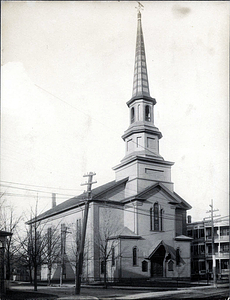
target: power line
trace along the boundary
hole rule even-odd
[[[34,187],[38,187],[50,189],[54,189],[67,190],[71,190],[75,191],[76,189],[63,188],[57,187],[51,187],[47,186],[35,185],[28,184],[15,182],[7,181],[1,181],[0,179],[0,182],[13,184],[18,185],[29,186]]]
[[[35,192],[42,193],[46,193],[50,194],[50,192],[43,191],[39,190],[29,189],[20,187],[16,187],[2,184],[0,184],[0,186],[6,187],[9,188],[18,189],[22,190]],[[56,194],[70,197],[74,197],[77,195],[71,195],[58,193]]]

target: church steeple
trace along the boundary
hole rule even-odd
[[[136,43],[135,64],[134,73],[133,86],[133,90],[132,97],[131,101],[141,98],[145,98],[153,101],[153,105],[154,104],[156,103],[155,99],[151,98],[150,95],[147,70],[146,59],[144,41],[142,29],[141,17],[141,13],[139,9],[137,16],[138,20],[137,31]]]
[[[162,160],[162,158],[159,153],[159,140],[162,136],[161,132],[154,126],[154,105],[156,104],[156,100],[150,96],[148,77],[144,42],[141,19],[140,7],[139,5],[137,17],[137,33],[136,42],[135,63],[134,72],[133,91],[132,98],[127,103],[130,110],[130,125],[122,137],[126,143],[126,154],[125,159],[131,156],[147,156]]]
[[[127,197],[133,195],[149,185],[158,182],[160,182],[165,185],[171,190],[173,190],[173,184],[171,181],[171,167],[173,163],[165,160],[159,153],[159,141],[162,137],[162,135],[158,128],[154,124],[154,105],[156,104],[156,100],[150,96],[149,84],[147,70],[145,50],[141,19],[140,9],[142,5],[139,3],[137,18],[137,31],[133,88],[132,98],[127,103],[130,113],[130,124],[128,128],[124,133],[122,137],[125,143],[125,155],[120,164],[114,167],[116,174],[116,181],[128,177],[130,178],[126,186],[125,196]]]

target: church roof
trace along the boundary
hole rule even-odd
[[[123,203],[126,203],[137,200],[140,201],[145,201],[150,195],[154,194],[157,190],[161,190],[171,198],[170,203],[170,204],[174,204],[184,209],[191,209],[192,207],[182,198],[176,193],[169,190],[166,186],[159,182],[156,183],[146,188],[141,192],[135,195],[122,200]]]
[[[109,239],[118,239],[116,238],[125,239],[139,239],[142,237],[138,235],[132,231],[128,228],[127,227],[123,227],[120,231],[118,231],[115,235],[110,237]]]
[[[163,245],[167,254],[170,254],[170,258],[176,261],[176,250],[171,246],[167,244],[162,240],[158,240],[155,242],[154,243],[150,249],[150,250],[149,254],[148,259],[152,259],[150,258],[154,255],[161,245]],[[184,260],[183,260],[180,255],[180,262],[184,264],[185,264]]]
[[[139,99],[144,99],[150,101],[154,104],[157,103],[155,99],[151,98],[150,93],[148,79],[147,68],[145,50],[143,33],[142,31],[141,14],[139,10],[137,17],[138,17],[137,34],[136,43],[135,64],[134,73],[132,98],[127,103],[127,105],[130,105],[134,100]]]
[[[34,218],[28,221],[27,224],[30,224],[36,222],[34,221],[39,221],[67,211],[73,209],[82,205],[84,205],[86,197],[85,193],[83,193],[75,197],[69,199],[65,201],[45,212],[37,216],[36,219]],[[112,181],[98,187],[94,189],[92,189],[91,196],[91,201],[95,200],[103,194],[114,189],[123,184],[129,179],[125,178],[119,181]]]
[[[193,238],[183,235],[179,235],[181,236],[176,236],[175,239],[177,241],[187,241],[192,242],[190,241],[194,239]]]

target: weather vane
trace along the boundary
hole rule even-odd
[[[144,7],[141,3],[137,1],[138,5],[138,7],[135,7],[138,11],[140,14],[140,11],[144,9]]]

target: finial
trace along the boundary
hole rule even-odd
[[[140,13],[140,11],[144,9],[144,7],[141,3],[137,1],[138,5],[138,7],[134,7],[137,9],[138,13]]]

